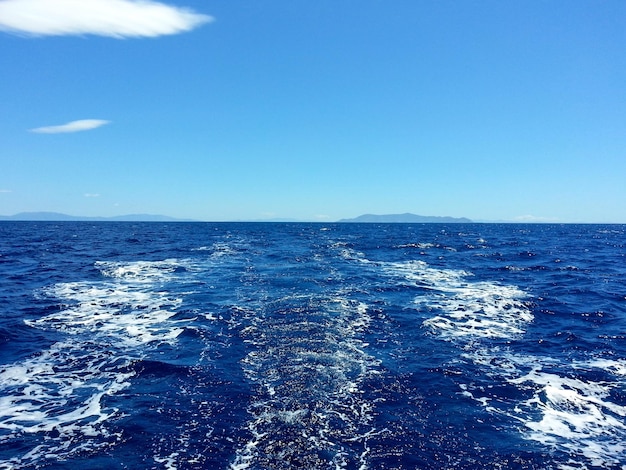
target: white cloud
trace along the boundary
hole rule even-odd
[[[86,193],[85,192],[84,197],[89,198],[96,198],[100,197],[100,194],[96,193]]]
[[[0,193],[12,193],[12,190],[6,189],[0,189]]]
[[[109,123],[111,121],[95,119],[87,119],[83,120],[79,120],[70,122],[66,124],[53,126],[48,126],[31,129],[30,132],[51,134],[62,133],[69,133],[90,130],[100,127]]]
[[[88,34],[119,38],[136,37],[153,37],[180,33],[188,31],[213,20],[210,16],[197,13],[190,9],[171,6],[153,0],[0,0],[0,31],[37,36],[83,35]]]

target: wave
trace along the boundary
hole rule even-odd
[[[415,262],[383,264],[383,270],[394,275],[401,275],[425,291],[414,299],[414,308],[431,316],[421,323],[440,339],[458,344],[463,356],[481,368],[486,383],[505,383],[516,388],[516,393],[491,386],[490,390],[472,382],[459,384],[463,394],[479,403],[490,413],[508,416],[522,424],[522,436],[570,456],[581,456],[578,460],[569,457],[567,462],[561,463],[561,468],[611,467],[619,465],[626,456],[626,426],[624,422],[626,407],[613,402],[611,397],[622,388],[616,376],[625,374],[624,361],[596,360],[581,364],[564,365],[552,358],[526,354],[514,354],[500,345],[493,345],[493,340],[509,344],[513,341],[524,343],[526,330],[535,319],[530,304],[524,300],[530,296],[517,287],[482,281],[471,281],[471,272],[434,269],[419,261]],[[614,375],[612,379],[606,377],[602,380],[583,376],[582,371]],[[520,396],[518,402],[510,397]]]
[[[62,276],[62,255],[53,277],[40,277],[54,283],[36,291],[42,308],[21,309],[21,328],[37,339],[37,354],[32,346],[4,359],[12,361],[0,367],[0,441],[4,448],[0,468],[27,468],[81,464],[91,457],[116,463],[136,452],[125,465],[145,468],[324,469],[427,467],[473,468],[477,466],[564,469],[619,468],[626,460],[626,407],[623,403],[626,363],[620,356],[621,323],[613,321],[622,310],[616,282],[609,295],[596,295],[588,262],[558,254],[558,267],[533,245],[518,246],[517,236],[508,235],[512,246],[494,248],[476,234],[429,234],[393,235],[390,228],[367,235],[344,228],[299,228],[287,237],[279,229],[265,232],[256,227],[211,235],[206,230],[165,251],[161,260],[97,261],[86,279]],[[583,328],[560,331],[587,316],[596,311],[590,335]],[[563,311],[583,298],[594,304],[579,314]],[[537,285],[551,297],[549,303],[532,294]],[[135,257],[149,256],[137,237]],[[15,339],[15,332],[1,332],[7,343]],[[85,274],[82,256],[76,276]]]
[[[119,410],[104,405],[105,397],[113,395],[128,387],[134,374],[131,364],[147,355],[147,348],[153,348],[160,344],[173,343],[183,330],[181,323],[172,319],[183,300],[157,288],[178,272],[179,263],[169,260],[164,262],[96,263],[106,278],[102,281],[61,283],[42,290],[41,295],[59,300],[61,309],[37,319],[24,321],[28,326],[62,335],[63,339],[56,342],[39,354],[20,362],[3,366],[0,370],[0,441],[14,440],[26,435],[41,433],[45,435],[43,442],[22,455],[0,463],[5,468],[19,468],[33,462],[58,458],[65,459],[74,454],[110,445],[122,437],[107,430],[105,423],[120,414]]]

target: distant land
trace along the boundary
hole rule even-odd
[[[405,213],[403,214],[388,214],[382,215],[366,214],[350,219],[342,219],[337,222],[343,223],[472,223],[472,220],[466,218],[462,218],[434,216],[423,216],[410,213]]]
[[[108,221],[117,222],[193,222],[198,220],[184,219],[180,219],[163,215],[145,214],[135,214],[107,217],[74,216],[62,213],[52,212],[23,212],[14,215],[6,216],[0,215],[0,221],[49,221],[53,222],[74,221],[104,222]],[[365,214],[355,218],[337,220],[338,223],[472,223],[472,220],[465,218],[445,217],[435,216],[423,216],[410,213],[402,214],[387,214],[383,215]],[[269,219],[267,220],[257,220],[253,222],[305,222],[294,219]]]
[[[53,212],[24,212],[9,216],[0,216],[0,220],[15,221],[117,221],[140,222],[174,222],[191,221],[184,219],[178,219],[162,215],[140,214],[136,214],[108,217],[98,217],[76,216]]]

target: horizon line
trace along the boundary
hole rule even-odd
[[[496,220],[480,219],[476,220],[470,219],[460,222],[450,221],[356,221],[352,218],[335,220],[324,220],[281,218],[255,219],[237,219],[217,220],[180,218],[156,214],[139,213],[110,216],[76,216],[63,213],[43,211],[23,212],[12,215],[0,215],[0,221],[5,222],[123,222],[140,223],[145,222],[152,223],[156,222],[163,223],[286,223],[351,224],[461,224],[513,224],[526,225],[530,224],[537,225],[567,225],[571,224],[590,225],[626,225],[626,222],[590,222],[582,221],[568,222],[549,220]],[[430,218],[447,218],[438,216],[420,216]],[[448,217],[452,219],[462,219],[464,218]]]

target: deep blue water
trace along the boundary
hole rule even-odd
[[[626,225],[375,224],[75,223],[0,222],[0,468],[85,469],[446,469],[501,468],[538,469],[626,468]]]

